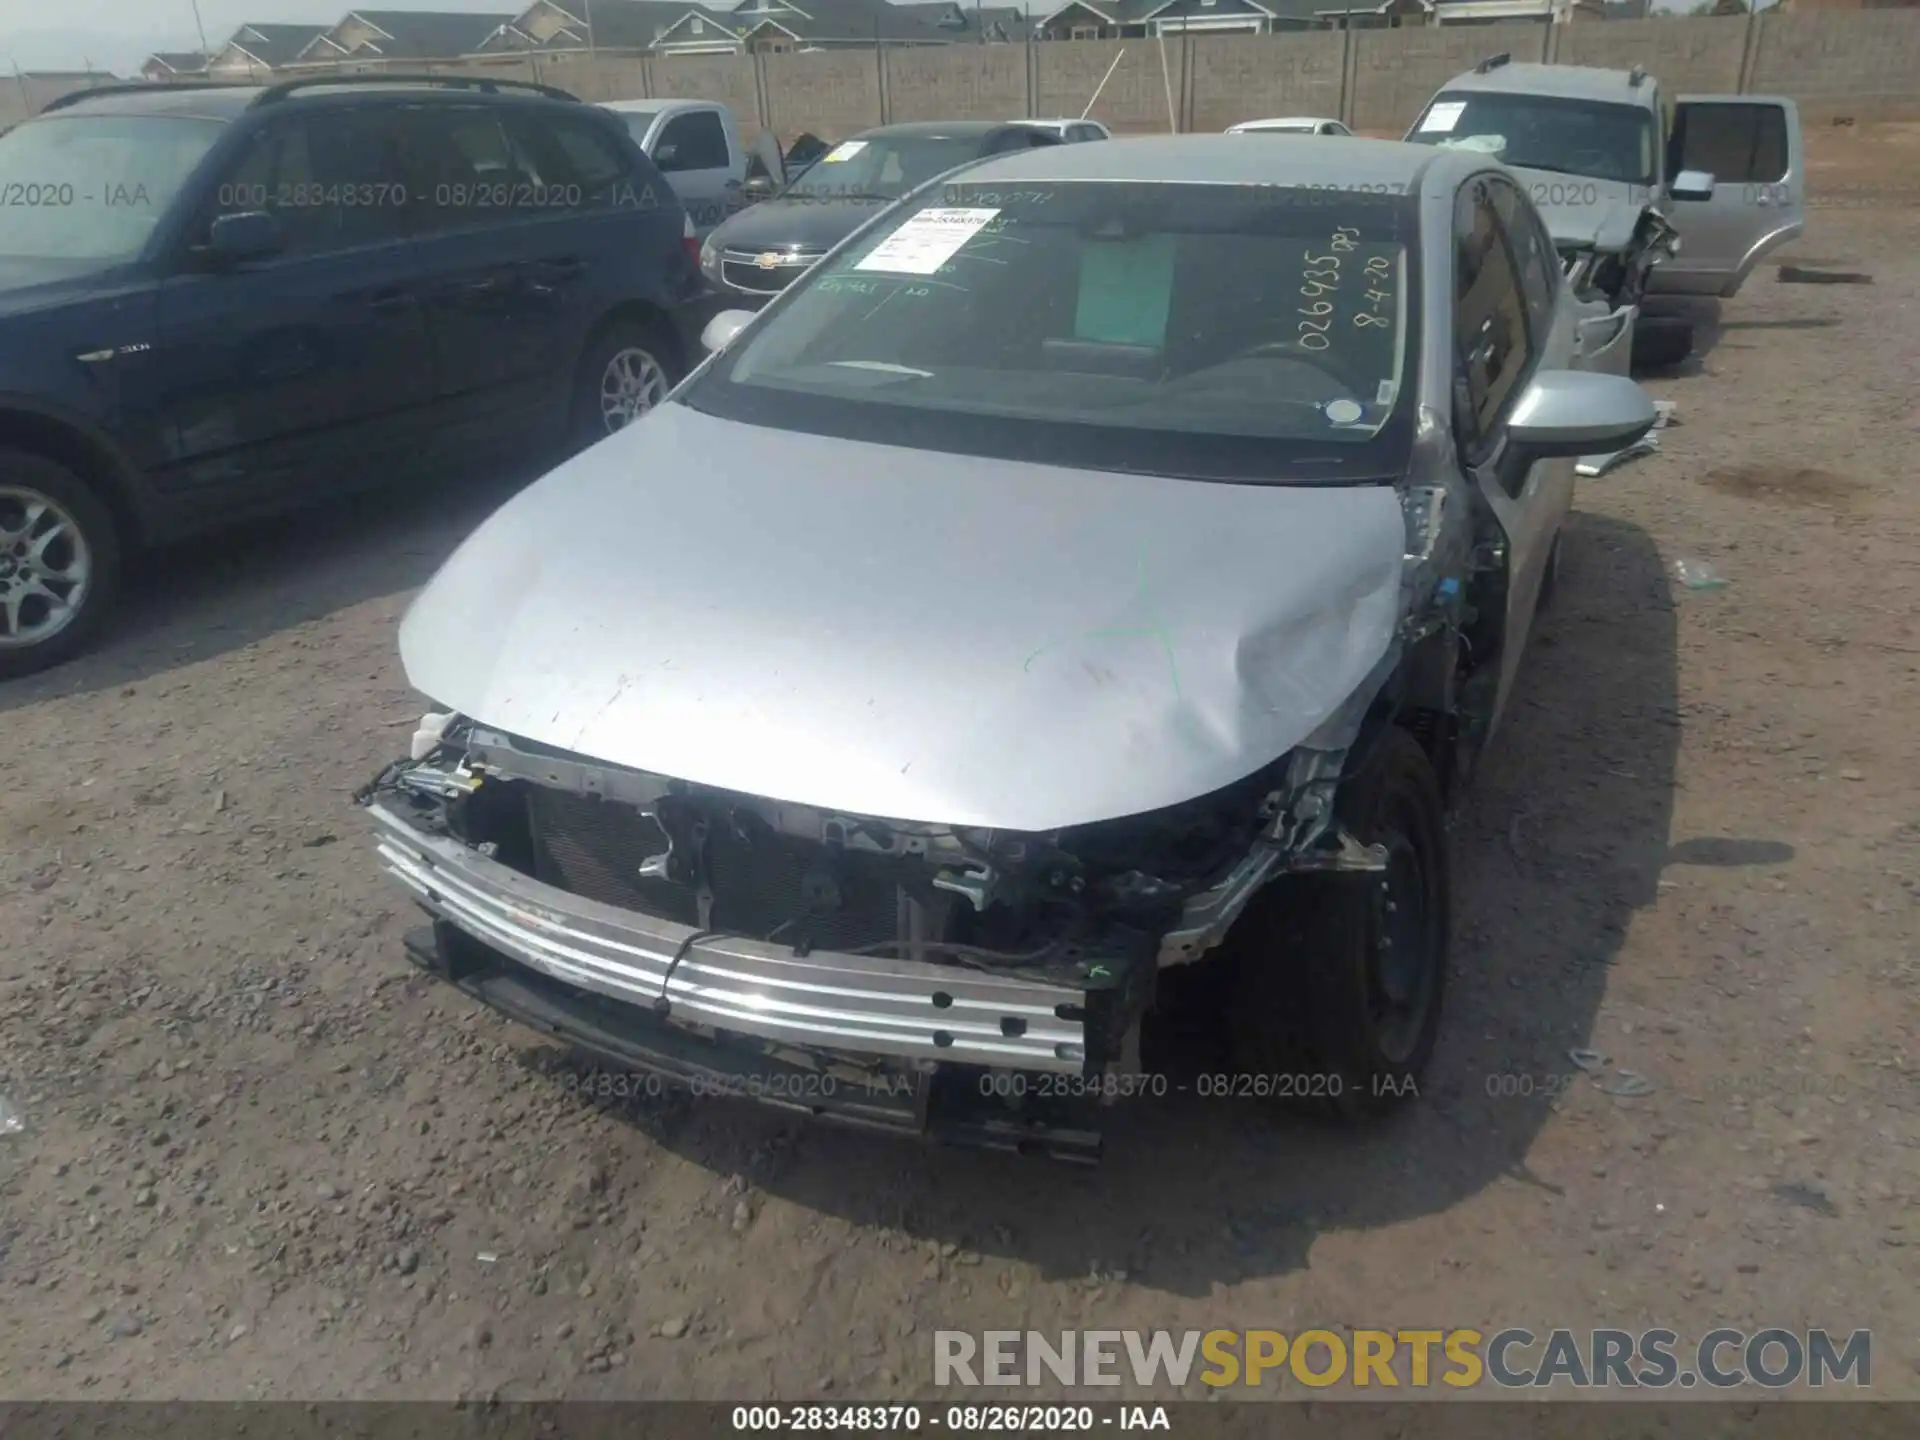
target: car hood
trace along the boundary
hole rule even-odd
[[[400,651],[410,683],[438,704],[520,737],[594,759],[728,790],[884,819],[1041,831],[1158,809],[1242,779],[1300,742],[1356,689],[1385,652],[1397,622],[1405,524],[1394,488],[1236,485],[1046,467],[845,441],[719,420],[674,402],[568,462],[506,504],[458,549],[415,602],[401,626]]]
[[[794,248],[823,250],[836,244],[885,207],[885,202],[830,198],[818,200],[772,198],[752,206],[730,218],[713,232],[714,243],[721,248],[757,251]]]
[[[1590,247],[1605,251],[1623,250],[1629,243],[1650,195],[1647,187],[1514,166],[1514,172],[1534,201],[1556,245]]]

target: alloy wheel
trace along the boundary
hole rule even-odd
[[[26,486],[0,484],[0,648],[22,649],[46,643],[70,626],[79,616],[91,589],[93,554],[75,516],[52,497]]]

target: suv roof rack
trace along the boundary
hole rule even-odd
[[[1484,74],[1511,62],[1511,52],[1501,52],[1481,60],[1474,68],[1474,73]]]
[[[314,88],[373,85],[424,86],[477,91],[495,95],[503,90],[523,91],[562,101],[581,103],[576,95],[557,87],[513,79],[466,75],[384,74],[337,74],[302,77],[269,85],[254,99],[249,108],[275,104],[302,90]]]
[[[135,93],[245,88],[241,84],[224,81],[190,81],[168,82],[129,81],[104,84],[65,93],[44,105],[38,113],[43,114],[68,107],[83,100],[98,96]]]
[[[464,75],[399,74],[346,74],[302,77],[265,86],[247,108],[276,103],[297,92],[310,88],[358,85],[392,85],[441,87],[495,94],[505,90],[523,91],[562,101],[580,103],[578,96],[557,87],[514,79]],[[244,81],[195,80],[191,81],[132,81],[99,85],[62,94],[41,108],[40,114],[66,108],[89,98],[106,95],[187,91],[248,89],[255,87]]]

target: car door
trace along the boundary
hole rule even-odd
[[[737,151],[737,139],[731,140],[720,114],[711,108],[673,113],[660,125],[649,148],[650,153],[692,219],[698,236],[702,239],[739,207],[740,177],[734,173],[733,156]]]
[[[189,520],[240,509],[272,509],[418,467],[433,387],[433,360],[421,304],[419,259],[406,234],[406,205],[380,118],[366,109],[327,108],[277,117],[247,138],[234,160],[213,178],[158,295],[154,374],[175,437],[172,456],[153,476]],[[280,222],[282,244],[270,255],[230,265],[214,263],[206,243],[215,217],[264,210]]]
[[[427,200],[413,207],[437,386],[434,407],[439,444],[482,454],[544,446],[562,438],[577,363],[589,330],[638,265],[635,210],[662,206],[648,177],[636,175],[628,157],[645,164],[607,111],[551,105],[467,105],[439,102],[409,107],[394,129],[409,186]],[[469,179],[482,161],[495,169],[504,155],[511,180],[503,185]]]
[[[1675,105],[1666,161],[1667,185],[1683,170],[1703,171],[1714,176],[1713,194],[1706,200],[1670,198],[1663,208],[1682,236],[1679,252],[1658,265],[1649,276],[1649,289],[1658,292],[1728,297],[1736,293],[1762,257],[1803,234],[1805,222],[1805,169],[1802,134],[1796,102],[1778,96],[1681,96]]]
[[[1567,458],[1524,463],[1507,442],[1506,425],[1513,406],[1536,371],[1572,367],[1575,351],[1575,318],[1562,300],[1563,284],[1530,202],[1506,176],[1484,173],[1470,179],[1457,194],[1454,221],[1455,278],[1453,319],[1455,432],[1461,461],[1497,519],[1505,540],[1506,618],[1494,719],[1504,710],[1531,625],[1551,552],[1572,501],[1575,462]]]

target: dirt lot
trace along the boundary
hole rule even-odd
[[[0,1140],[0,1393],[10,1396],[898,1397],[927,1392],[936,1327],[1547,1325],[1872,1327],[1877,1393],[1920,1397],[1915,1201],[1920,1195],[1920,753],[1920,508],[1910,458],[1920,439],[1920,215],[1892,191],[1853,188],[1814,212],[1801,257],[1874,275],[1873,286],[1785,286],[1767,269],[1706,333],[1704,365],[1649,385],[1681,407],[1660,454],[1583,486],[1559,602],[1527,664],[1514,717],[1457,824],[1457,988],[1430,1094],[1381,1133],[1352,1137],[1229,1102],[1139,1105],[1121,1115],[1099,1171],[916,1148],[797,1125],[729,1103],[594,1104],[539,1042],[412,976],[398,945],[413,916],[378,875],[348,792],[404,746],[419,708],[396,666],[393,627],[409,596],[500,490],[313,517],[171,558],[138,586],[124,622],[100,654],[0,695],[0,1084],[26,1128]],[[1569,1048],[1594,1047],[1652,1082],[1652,1094],[1610,1098],[1570,1065]],[[1677,558],[1710,561],[1731,585],[1694,593],[1667,578]],[[1884,186],[1891,169],[1823,171],[1835,186]]]

